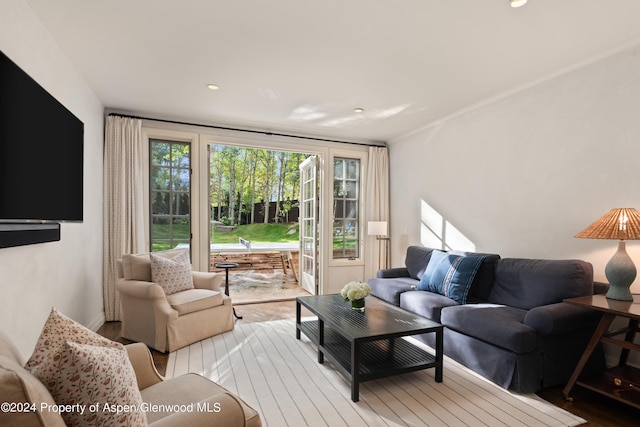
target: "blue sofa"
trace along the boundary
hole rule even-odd
[[[550,260],[502,258],[498,255],[454,251],[446,252],[418,246],[412,246],[407,249],[405,267],[380,270],[376,278],[368,280],[374,296],[444,325],[444,353],[502,387],[525,393],[535,392],[542,388],[566,383],[585,348],[601,316],[598,312],[581,308],[561,302],[566,298],[606,292],[607,284],[594,283],[592,264],[579,260]],[[594,354],[585,372],[601,371],[605,368],[604,355],[600,347]],[[416,337],[429,345],[434,346],[432,333]]]

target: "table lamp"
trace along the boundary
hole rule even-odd
[[[378,242],[385,240],[385,270],[389,265],[389,243],[390,237],[387,236],[387,221],[369,221],[367,229],[369,235],[375,235]]]
[[[626,251],[625,240],[640,240],[640,212],[632,208],[614,208],[574,237],[580,238],[603,239],[619,240],[618,249],[605,267],[605,273],[610,285],[606,298],[625,301],[633,301],[633,296],[630,291],[630,287],[636,276],[636,267]]]

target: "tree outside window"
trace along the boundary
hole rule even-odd
[[[150,191],[151,231],[151,251],[158,251],[174,248],[180,244],[189,245],[191,238],[190,216],[191,200],[190,192],[191,182],[190,145],[182,142],[151,139],[150,144]]]
[[[354,259],[359,257],[359,205],[360,177],[360,159],[334,158],[333,201],[333,259]]]

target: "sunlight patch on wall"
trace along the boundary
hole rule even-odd
[[[425,201],[421,199],[421,212],[420,241],[423,246],[445,250],[452,250],[475,251],[477,246],[448,221],[438,212]]]

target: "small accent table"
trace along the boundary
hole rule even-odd
[[[563,391],[564,399],[573,400],[569,395],[574,385],[577,384],[596,392],[640,409],[640,395],[636,386],[631,386],[630,378],[640,379],[640,370],[627,365],[630,351],[640,351],[640,345],[634,343],[640,320],[640,295],[633,295],[634,301],[623,301],[608,299],[603,295],[588,296],[565,299],[563,302],[603,312],[602,317],[573,373]],[[622,347],[618,365],[608,370],[607,375],[585,378],[579,378],[580,374],[597,346],[600,342]],[[609,331],[611,325],[616,316],[628,318],[628,326],[617,330]],[[614,339],[613,337],[625,334],[623,339]]]
[[[225,295],[229,297],[229,270],[235,268],[236,268],[240,265],[236,263],[219,263],[214,265],[217,268],[221,268],[225,269]],[[234,307],[233,309],[233,313],[237,320],[238,319],[242,319],[242,316],[237,315],[237,314]]]
[[[296,297],[296,338],[301,339],[301,331],[318,347],[318,363],[323,363],[325,355],[351,382],[351,399],[356,403],[359,399],[359,386],[361,382],[428,368],[435,368],[435,381],[440,384],[443,380],[443,326],[439,324],[390,304],[372,296],[366,297],[365,313],[360,313],[353,310],[340,294]],[[401,338],[424,333],[434,333],[436,337],[436,347],[432,353]],[[301,320],[301,306],[305,307],[317,316],[316,320]]]

